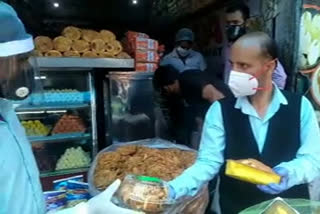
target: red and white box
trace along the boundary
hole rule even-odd
[[[160,59],[159,55],[158,55],[157,51],[138,50],[136,50],[135,54],[135,58],[136,62],[154,63],[158,63]]]
[[[136,63],[136,71],[141,72],[155,72],[158,67],[159,66],[155,63]]]
[[[151,39],[137,37],[135,40],[134,47],[137,50],[150,50],[157,51],[159,47],[158,41]]]
[[[134,40],[136,38],[149,38],[149,36],[147,34],[138,32],[130,31],[129,30],[126,34],[126,35],[129,41],[130,40]]]

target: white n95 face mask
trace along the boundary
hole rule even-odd
[[[177,48],[177,50],[180,56],[185,57],[189,55],[190,53],[190,49],[185,49],[180,46]]]
[[[257,92],[259,83],[258,84],[258,80],[253,76],[249,74],[236,71],[231,70],[230,76],[228,84],[235,97],[241,97],[253,95]]]

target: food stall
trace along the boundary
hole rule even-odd
[[[67,176],[82,174],[87,172],[92,159],[98,153],[98,142],[96,106],[96,91],[94,85],[93,72],[98,68],[105,68],[124,69],[133,68],[134,64],[132,59],[103,59],[55,58],[37,57],[36,60],[40,70],[40,75],[38,78],[43,89],[38,93],[32,95],[27,101],[17,104],[16,111],[30,141],[41,173],[44,189],[51,189],[52,180]]]
[[[37,10],[36,15],[38,22],[22,12],[26,8],[26,3],[20,4],[16,1],[12,1],[34,35],[36,47],[35,56],[41,73],[37,78],[41,89],[26,101],[17,104],[16,111],[25,129],[33,149],[41,174],[41,178],[44,190],[54,190],[54,181],[79,175],[85,175],[81,181],[85,181],[89,172],[89,188],[99,191],[104,188],[117,178],[124,178],[125,174],[138,173],[169,180],[174,178],[193,162],[188,155],[188,148],[177,148],[167,142],[165,146],[154,139],[156,132],[153,97],[152,77],[159,61],[159,43],[153,37],[165,43],[172,43],[172,36],[180,26],[189,26],[196,31],[198,49],[218,60],[224,40],[221,18],[223,7],[235,1],[195,0],[164,0],[143,2],[139,10],[136,5],[141,2],[133,0],[129,7],[120,7],[122,3],[113,3],[110,8],[121,12],[131,14],[126,20],[116,12],[105,13],[104,8],[111,6],[100,2],[95,5],[90,4],[86,11],[84,3],[80,1],[81,6],[74,6],[82,9],[77,12],[61,2],[42,3],[44,10],[52,14],[46,17]],[[281,54],[280,58],[287,69],[290,77],[288,89],[294,88],[296,76],[294,72],[296,63],[294,54],[287,54],[297,45],[283,39],[294,35],[292,26],[297,15],[291,17],[290,28],[285,32],[280,31],[288,17],[285,12],[297,11],[299,6],[291,3],[285,8],[282,2],[277,4],[281,9],[281,13],[277,13],[275,1],[247,1],[250,7],[254,9],[255,16],[251,24],[252,29],[268,31],[280,44]],[[307,70],[315,69],[317,74],[313,81],[317,86],[319,70],[315,67],[319,59],[304,52],[302,60]],[[191,214],[196,206],[207,206],[207,189],[203,190],[195,205],[191,203]],[[313,11],[302,16],[308,22],[316,16],[316,7],[306,7]],[[134,147],[122,147],[124,142],[130,142]],[[151,162],[141,160],[142,155],[151,158]],[[319,89],[315,86],[312,94],[316,97]],[[120,153],[129,160],[117,159]],[[315,50],[319,43],[312,41],[312,46]],[[262,12],[265,8],[270,9],[267,15]],[[131,29],[145,33],[140,33],[129,31]],[[148,166],[158,169],[151,171]],[[34,10],[34,4],[30,3],[30,7]],[[136,166],[140,161],[145,164]],[[97,11],[88,14],[88,10]],[[115,152],[114,157],[108,153]],[[141,8],[145,9],[141,16]],[[211,43],[213,48],[207,48]],[[129,171],[121,170],[125,168]]]

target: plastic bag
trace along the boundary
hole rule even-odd
[[[101,192],[95,187],[94,182],[94,174],[98,159],[100,154],[107,152],[111,152],[122,146],[133,145],[138,145],[158,149],[178,149],[186,151],[190,151],[197,152],[197,151],[183,145],[175,144],[165,140],[159,139],[148,139],[144,140],[125,143],[117,143],[110,146],[99,152],[99,153],[95,158],[90,168],[88,175],[89,191],[93,197]],[[206,184],[202,189],[195,197],[191,198],[187,198],[180,202],[176,204],[175,209],[170,211],[170,212],[166,214],[190,214],[203,214],[205,211],[209,201],[209,194],[208,189]]]
[[[320,202],[318,202],[302,199],[284,199],[284,201],[301,214],[319,214],[320,212]],[[273,201],[274,200],[270,200],[259,204],[249,208],[239,213],[242,214],[262,214],[266,209]]]
[[[177,212],[177,213],[182,214],[201,214],[205,213],[207,207],[209,203],[209,193],[208,188],[206,185],[194,198],[186,202],[182,203]]]

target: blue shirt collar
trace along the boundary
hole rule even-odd
[[[273,87],[274,91],[272,99],[265,116],[262,120],[267,121],[279,110],[281,104],[282,105],[288,105],[288,101],[287,100],[279,88],[274,84],[273,83]],[[248,99],[248,97],[239,97],[238,99],[237,97],[236,103],[234,107],[237,109],[241,109],[242,113],[261,119],[255,109],[251,104]]]

